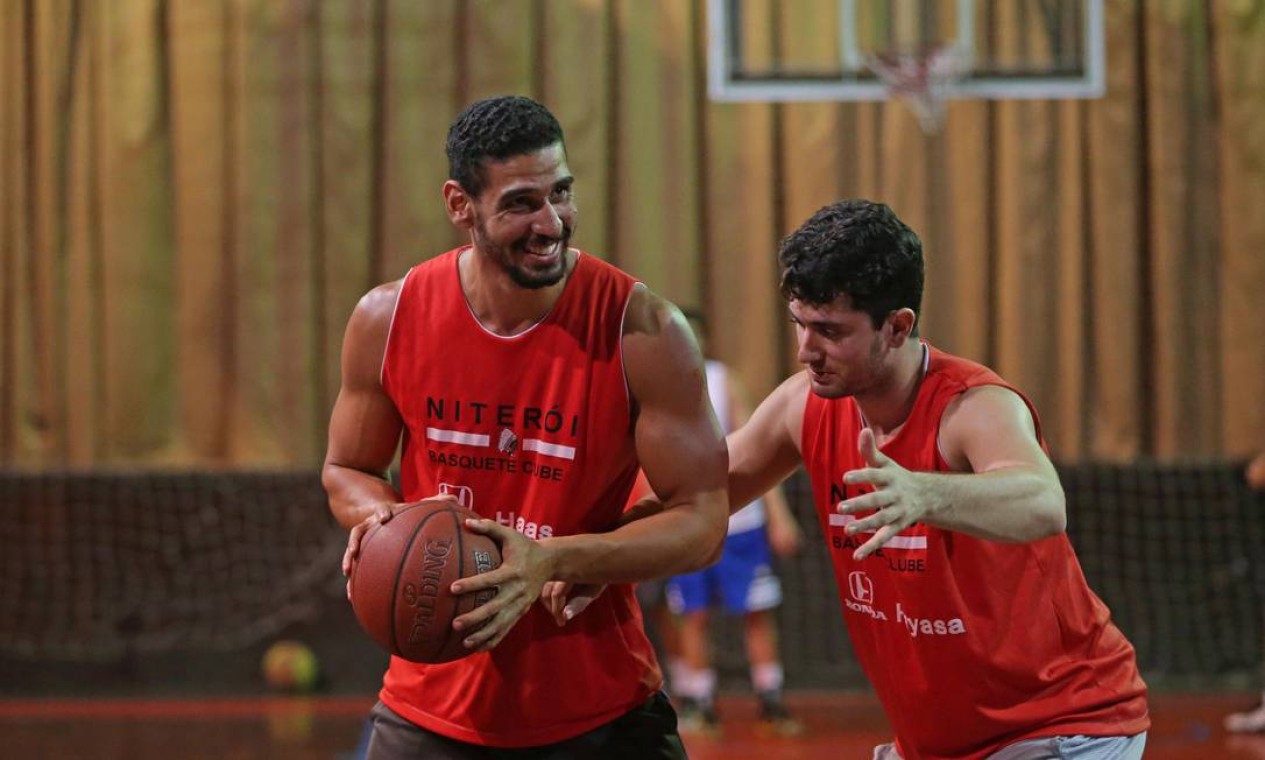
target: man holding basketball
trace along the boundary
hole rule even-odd
[[[851,642],[894,728],[896,742],[876,748],[874,758],[1121,759],[1141,757],[1149,722],[1146,695],[1132,647],[1087,585],[1066,534],[1064,493],[1045,451],[1037,412],[1021,393],[982,365],[941,352],[917,338],[924,265],[920,240],[886,205],[845,200],[822,209],[783,241],[779,254],[781,285],[797,335],[799,360],[807,367],[768,395],[745,426],[730,435],[730,500],[741,506],[805,466],[834,568]]]
[[[342,385],[332,415],[323,479],[335,517],[351,531],[344,571],[349,571],[364,531],[403,504],[444,492],[485,518],[468,525],[499,542],[502,566],[452,585],[457,595],[496,587],[493,600],[454,621],[472,655],[448,664],[423,665],[393,657],[375,708],[368,756],[376,760],[413,757],[492,758],[502,749],[539,748],[539,757],[684,757],[673,711],[660,690],[661,678],[629,582],[699,569],[717,559],[726,531],[725,446],[706,395],[701,356],[679,312],[626,274],[567,245],[578,216],[561,128],[546,108],[524,97],[481,100],[465,110],[450,127],[447,146],[451,174],[442,191],[449,218],[471,242],[413,268],[403,279],[376,288],[361,299],[348,323],[342,357]],[[648,518],[618,526],[639,465],[668,508]],[[613,584],[577,619],[565,621],[561,584]],[[401,487],[398,493],[384,475],[401,441]],[[534,604],[549,583],[549,607]]]

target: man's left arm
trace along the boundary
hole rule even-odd
[[[679,309],[639,286],[629,301],[623,339],[625,374],[635,406],[634,435],[638,458],[649,483],[662,502],[663,511],[623,524],[608,533],[575,535],[532,540],[491,520],[467,520],[469,528],[494,537],[502,547],[503,563],[497,569],[453,583],[452,593],[460,595],[496,586],[496,597],[453,622],[458,631],[472,631],[466,639],[469,648],[484,650],[494,647],[536,599],[547,581],[587,584],[627,583],[689,572],[715,563],[722,550],[727,527],[728,499],[726,488],[727,449],[707,396],[702,357]]]
[[[798,524],[790,508],[781,485],[775,485],[763,495],[766,517],[766,533],[770,546],[779,557],[790,557],[798,552],[802,543],[802,535]],[[738,430],[749,421],[751,414],[751,406],[745,386],[735,372],[731,371],[726,374],[727,389],[729,394],[728,412],[730,417],[728,430]]]
[[[854,554],[859,559],[870,555],[903,529],[917,522],[994,541],[1024,543],[1060,533],[1066,528],[1065,497],[1055,468],[1038,441],[1033,416],[1024,401],[1013,391],[999,386],[981,386],[965,392],[948,407],[942,417],[938,444],[953,473],[911,472],[878,451],[872,431],[863,429],[858,444],[867,467],[844,474],[845,483],[871,485],[875,491],[840,502],[838,512],[849,514],[877,509],[876,513],[851,523],[849,533],[875,533]]]
[[[641,286],[631,296],[623,339],[624,362],[629,388],[636,405],[634,435],[638,458],[649,485],[663,509],[641,519],[626,521],[610,533],[551,538],[547,546],[556,553],[553,579],[581,583],[630,582],[690,572],[708,566],[719,558],[727,531],[728,499],[726,488],[728,458],[726,444],[708,398],[703,360],[690,330],[677,308]]]

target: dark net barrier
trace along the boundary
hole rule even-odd
[[[0,532],[0,648],[14,656],[92,660],[116,658],[125,652],[153,653],[178,648],[234,649],[269,636],[293,621],[312,616],[337,572],[345,541],[330,515],[317,477],[309,472],[289,474],[171,474],[9,475],[0,480],[0,502],[5,510]]]
[[[258,685],[259,652],[274,639],[305,627],[324,628],[346,608],[339,565],[346,538],[329,513],[317,473],[304,471],[276,473],[0,473],[0,626],[0,693],[236,691]]]
[[[346,600],[339,563],[346,535],[331,519],[316,472],[283,473],[0,473],[0,694],[241,691],[259,687],[258,655],[270,642],[283,637],[302,638],[319,654],[331,691],[370,691],[386,659],[357,627]],[[1069,532],[1091,585],[1112,609],[1116,622],[1134,642],[1148,683],[1159,688],[1244,688],[1257,684],[1262,652],[1262,590],[1265,585],[1265,498],[1246,489],[1240,466],[1225,464],[1061,467],[1068,502]],[[788,497],[805,531],[805,548],[797,558],[779,564],[787,599],[778,611],[789,688],[864,688],[865,681],[849,649],[833,578],[802,472],[787,484]],[[726,688],[747,688],[739,621],[716,617],[717,667]]]

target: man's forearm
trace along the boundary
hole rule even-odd
[[[386,503],[397,503],[401,501],[401,496],[386,478],[385,474],[377,475],[341,465],[326,463],[322,471],[322,482],[329,496],[329,506],[335,518],[343,528],[350,529],[371,516],[379,505]]]
[[[702,495],[697,502],[664,509],[631,521],[624,521],[620,527],[608,533],[558,537],[542,540],[554,553],[553,579],[577,583],[628,583],[690,572],[710,565],[718,559],[726,534],[727,501],[723,490]]]
[[[933,507],[924,520],[929,525],[990,540],[1006,542],[1023,542],[1037,540],[1062,532],[1066,526],[1065,500],[1061,487],[1051,476],[1030,468],[1009,468],[990,472],[970,474],[916,473],[922,490],[931,496]]]

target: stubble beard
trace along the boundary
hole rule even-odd
[[[531,241],[530,238],[516,241],[508,246],[495,245],[491,242],[480,224],[475,231],[475,242],[505,273],[515,285],[525,289],[533,290],[546,288],[556,284],[564,278],[567,272],[567,254],[571,231],[570,226],[564,226],[562,237],[551,242],[560,245],[561,252],[556,263],[547,269],[542,270],[529,268],[515,264],[513,250],[518,249],[527,257],[532,256],[525,250]]]
[[[865,370],[862,380],[858,380],[855,371],[846,378],[840,371],[830,373],[837,381],[829,385],[819,385],[810,379],[810,387],[815,394],[826,399],[834,399],[857,396],[882,385],[885,375],[881,345],[877,338],[868,355],[868,365]]]

